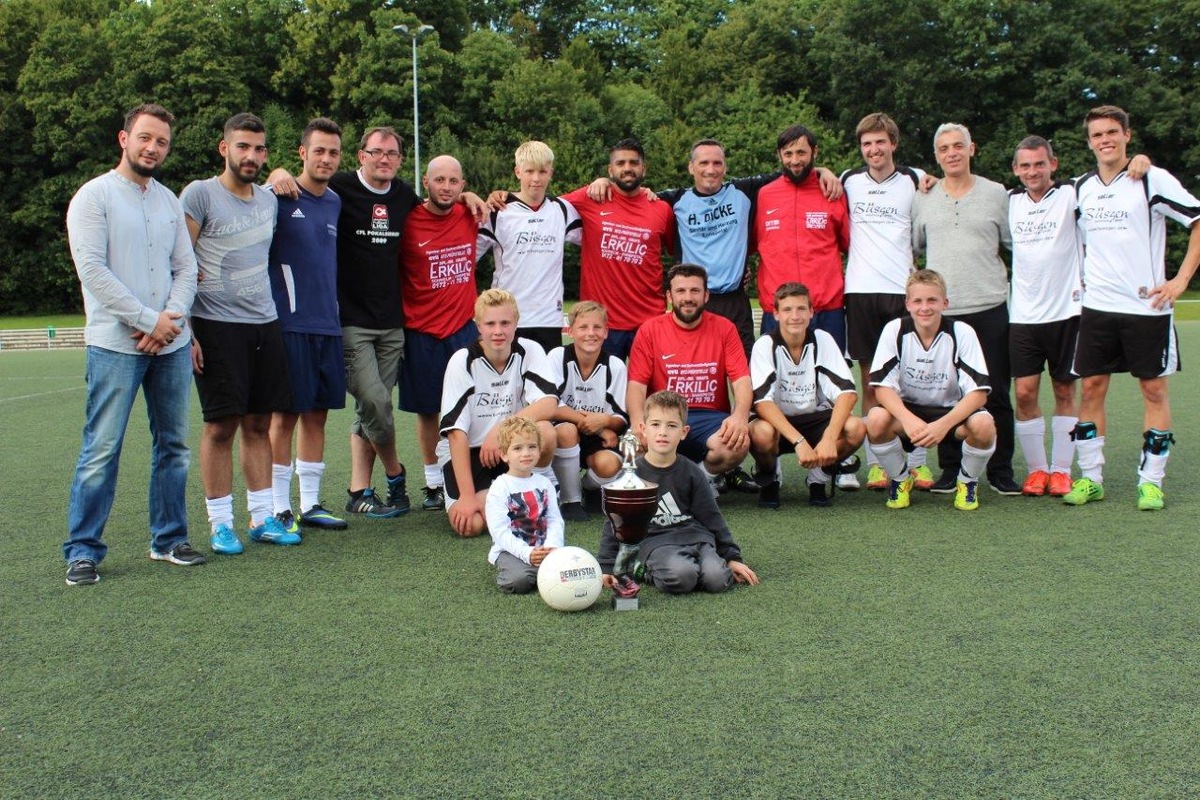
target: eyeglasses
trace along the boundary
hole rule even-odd
[[[372,158],[380,158],[385,157],[391,160],[396,160],[400,158],[401,154],[398,150],[385,150],[378,148],[366,150],[362,151]]]

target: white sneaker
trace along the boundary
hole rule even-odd
[[[861,485],[856,473],[843,473],[836,476],[836,484],[838,489],[845,491],[855,491],[860,489]]]

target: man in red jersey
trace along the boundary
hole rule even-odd
[[[735,325],[725,317],[704,312],[709,296],[705,268],[692,264],[678,264],[668,272],[668,296],[673,313],[656,315],[639,328],[629,359],[626,403],[631,430],[640,431],[647,394],[662,390],[676,391],[688,401],[687,436],[678,448],[680,453],[701,464],[716,494],[717,478],[740,464],[749,451],[749,416],[754,404],[748,364]],[[734,399],[732,407],[729,400],[731,385]]]
[[[401,239],[401,294],[405,321],[404,354],[400,371],[400,409],[417,415],[417,430],[427,484],[434,490],[443,485],[437,458],[442,379],[452,353],[475,342],[478,336],[473,318],[476,295],[475,271],[478,224],[470,211],[458,201],[465,187],[460,163],[452,156],[442,155],[431,160],[422,181],[427,199],[407,216]]]
[[[762,336],[779,328],[774,316],[773,294],[782,283],[799,282],[810,288],[814,313],[810,327],[829,332],[841,348],[845,350],[844,279],[841,256],[849,249],[849,217],[845,196],[831,202],[825,198],[813,166],[819,151],[815,135],[803,125],[793,125],[784,130],[777,139],[777,150],[783,170],[783,175],[758,191],[754,230],[761,262],[758,273],[758,292],[763,311]]]
[[[674,220],[670,204],[650,201],[641,188],[646,172],[643,147],[635,139],[623,139],[610,150],[608,173],[615,190],[610,199],[600,202],[589,201],[586,186],[562,196],[579,211],[583,228],[580,299],[601,302],[609,310],[609,334],[605,348],[622,359],[628,357],[636,331],[644,322],[664,312],[662,250],[673,245]]]

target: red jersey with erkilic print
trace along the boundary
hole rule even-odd
[[[665,307],[663,277],[662,250],[673,246],[675,224],[671,204],[663,202],[652,202],[640,194],[631,198],[614,191],[611,200],[598,203],[587,198],[587,186],[563,196],[578,211],[583,227],[581,255],[580,299],[600,302],[606,306],[609,327],[614,330],[628,331],[637,329],[645,321],[662,313]]]
[[[822,193],[817,174],[813,172],[798,187],[785,174],[763,188],[758,193],[754,229],[761,261],[758,273],[758,289],[760,302],[764,312],[775,313],[773,294],[782,283],[799,281],[809,288],[815,313],[843,308],[844,279],[841,254],[848,250],[850,233],[848,213],[845,196],[836,201],[827,201]]]
[[[729,320],[714,313],[705,312],[696,328],[686,329],[677,324],[673,314],[661,314],[643,325],[638,331],[631,349],[628,367],[628,380],[646,385],[648,393],[663,390],[675,391],[685,398],[689,408],[716,410],[729,413],[731,409],[727,382],[749,376],[747,359],[735,326]]]
[[[412,210],[405,222],[401,244],[400,269],[403,307],[406,327],[441,338],[447,337],[461,328],[473,317],[476,296],[475,269],[478,226],[468,209],[463,204],[456,204],[446,215],[433,214],[423,205]]]

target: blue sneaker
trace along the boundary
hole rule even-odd
[[[388,492],[386,505],[395,509],[401,514],[407,513],[410,509],[411,505],[406,490],[406,473],[402,472],[394,477],[387,477]]]
[[[240,554],[244,551],[244,545],[229,525],[222,524],[213,532],[210,538],[210,544],[214,553],[231,555]]]
[[[299,532],[299,525],[291,509],[275,514],[275,518],[279,521],[281,526],[289,533],[295,534]]]
[[[300,524],[306,527],[313,527],[331,530],[343,530],[349,527],[345,520],[335,516],[321,505],[317,504],[301,515]]]
[[[250,529],[249,536],[254,542],[268,543],[280,545],[295,545],[301,543],[301,536],[295,533],[289,533],[275,516],[267,518],[263,524],[255,528]]]

